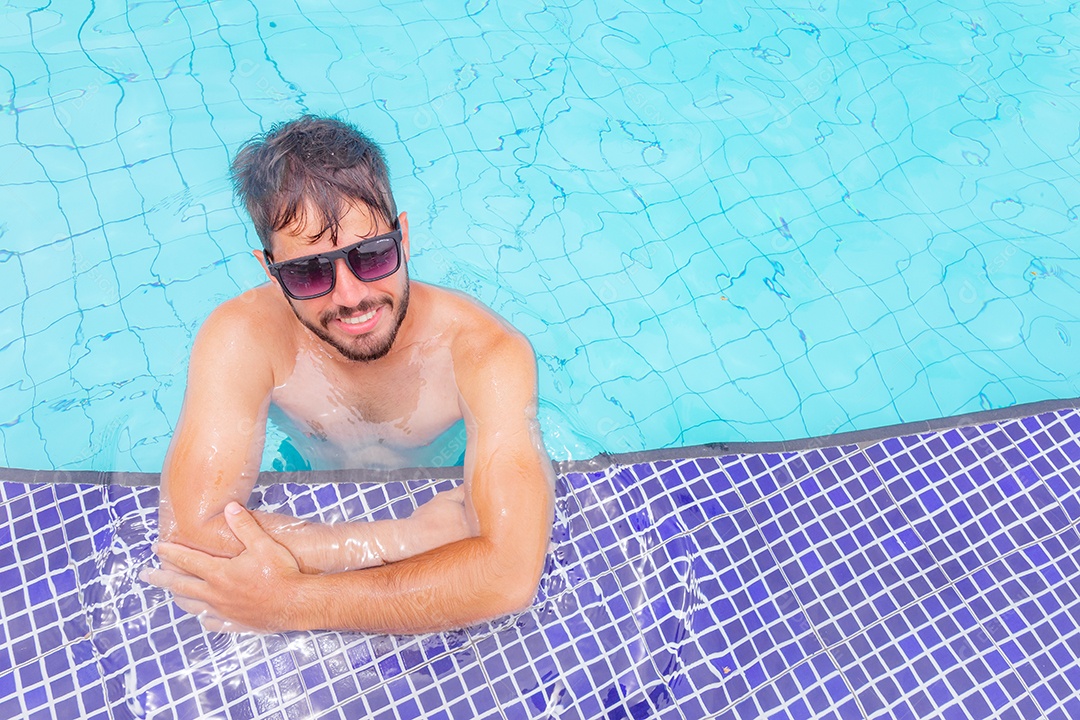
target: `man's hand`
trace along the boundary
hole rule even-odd
[[[245,548],[234,558],[222,558],[178,543],[160,542],[156,548],[163,569],[142,571],[142,580],[171,591],[178,607],[199,617],[204,627],[211,631],[240,632],[271,630],[282,623],[294,605],[274,614],[271,607],[283,597],[283,587],[299,572],[310,574],[350,571],[397,561],[473,535],[467,518],[465,489],[461,487],[439,493],[406,519],[323,524],[276,513],[246,510],[237,503],[230,503],[223,514],[227,527]],[[250,575],[254,583],[245,582]]]
[[[251,631],[270,632],[295,628],[296,590],[304,578],[290,551],[269,536],[249,512],[238,503],[230,502],[225,509],[224,516],[231,531],[245,548],[234,558],[220,558],[176,543],[158,543],[156,551],[161,561],[177,570],[143,570],[139,576],[144,581],[172,592],[179,607],[198,616],[204,627],[212,631],[235,632]]]

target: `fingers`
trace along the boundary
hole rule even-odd
[[[199,578],[172,570],[145,568],[138,574],[141,580],[155,586],[169,591],[176,596],[194,599],[205,599],[208,588],[206,583]]]
[[[196,617],[204,629],[210,632],[224,632],[228,633],[255,632],[254,630],[240,624],[226,620],[219,616],[207,603],[178,596],[174,596],[174,603],[184,611]]]
[[[272,567],[281,569],[287,576],[290,571],[300,573],[291,554],[263,531],[253,517],[237,503],[229,503],[224,514],[230,530],[245,547],[245,551],[232,558],[221,558],[176,543],[160,542],[153,547],[161,562],[160,569],[145,568],[139,572],[139,579],[170,592],[176,605],[182,610],[195,615],[206,630],[214,632],[255,632],[249,625],[229,619],[236,615],[245,622],[252,613],[244,613],[247,609],[258,607],[267,593],[254,591],[254,600],[244,600],[252,594],[251,581]]]
[[[221,618],[209,603],[203,599],[208,593],[208,586],[204,581],[171,570],[144,568],[138,575],[142,581],[170,591],[173,595],[173,601],[181,610],[196,617],[204,629],[210,632],[243,633],[257,632],[252,628]]]
[[[174,595],[173,602],[184,611],[190,614],[201,617],[210,617],[214,616],[210,606],[204,602],[176,595]]]
[[[222,559],[176,543],[160,542],[153,549],[162,562],[162,568],[177,570],[181,573],[202,578],[206,577],[214,572],[215,563],[220,563]]]
[[[159,558],[160,564],[161,569],[176,572],[180,572],[179,568],[172,564]]]
[[[248,510],[233,500],[225,507],[224,516],[230,529],[240,542],[244,544],[245,548],[249,548],[270,538]]]

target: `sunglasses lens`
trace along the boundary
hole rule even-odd
[[[348,263],[357,276],[364,281],[373,281],[391,275],[398,269],[399,261],[398,241],[394,238],[384,238],[365,244],[348,252]]]
[[[312,258],[307,260],[284,263],[279,269],[279,278],[290,294],[301,299],[313,297],[326,293],[333,285],[334,273],[333,264],[325,258]]]
[[[354,248],[333,251],[302,259],[285,262],[275,266],[277,276],[289,295],[296,299],[304,300],[324,295],[333,288],[335,277],[334,259],[344,253],[353,272],[361,281],[370,282],[387,277],[398,270],[400,263],[399,239],[394,235],[363,242]]]

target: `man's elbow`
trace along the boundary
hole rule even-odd
[[[228,527],[222,512],[212,514],[189,516],[175,516],[163,513],[159,534],[161,541],[179,544],[211,554],[226,557],[233,557],[243,549]]]
[[[550,525],[531,537],[503,537],[488,546],[494,551],[495,562],[489,566],[491,573],[486,586],[497,589],[500,615],[519,613],[530,608],[534,603],[546,563],[549,546]]]
[[[487,584],[484,591],[477,594],[467,601],[457,600],[448,608],[444,618],[434,626],[419,628],[425,632],[455,630],[478,623],[494,621],[500,618],[525,612],[532,606],[539,583],[523,583],[508,582],[505,577],[500,581],[494,581]]]
[[[496,611],[491,615],[510,615],[528,610],[537,596],[537,588],[540,584],[540,578],[518,579],[502,584],[501,591],[495,601]]]
[[[492,583],[499,588],[498,596],[495,603],[498,607],[497,615],[501,616],[522,612],[528,609],[533,605],[541,579],[542,565],[535,570],[525,567],[520,562],[504,575],[502,583]]]
[[[527,610],[533,605],[537,592],[539,581],[523,584],[519,584],[512,593],[505,598],[505,609],[501,614],[506,615],[519,613]]]

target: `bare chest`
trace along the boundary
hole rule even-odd
[[[436,356],[410,358],[374,371],[369,368],[352,368],[309,354],[299,354],[291,375],[274,390],[270,398],[281,414],[287,417],[296,432],[305,436],[317,453],[328,453],[340,455],[342,464],[393,465],[395,454],[413,455],[416,449],[429,445],[461,419],[456,383],[449,359]]]

